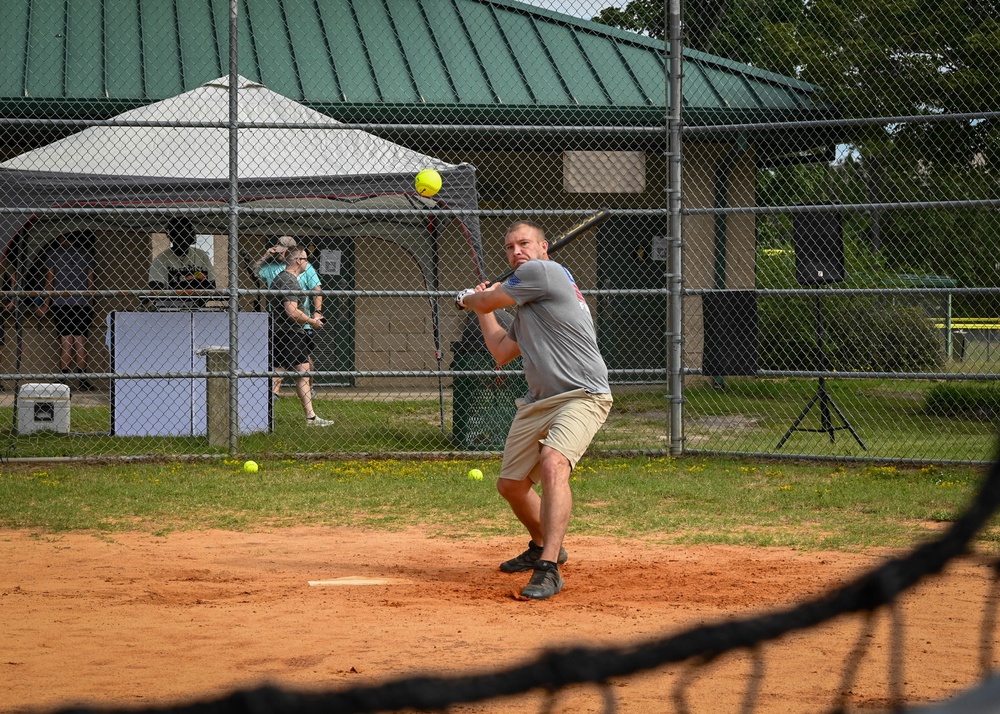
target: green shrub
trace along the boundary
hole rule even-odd
[[[759,302],[761,368],[773,370],[819,370],[827,366],[838,371],[891,372],[915,372],[939,369],[944,363],[944,347],[942,335],[933,327],[926,311],[911,299],[880,295],[822,296],[826,366],[816,355],[816,304],[813,296],[764,296]],[[760,288],[800,288],[795,278],[794,250],[788,242],[759,250],[757,258],[757,283]],[[855,240],[845,240],[846,263],[849,267],[847,281],[835,287],[856,288],[892,285],[894,277],[882,269],[877,258]]]
[[[833,301],[830,352],[834,368],[843,371],[899,372],[937,370],[944,365],[944,347],[942,335],[934,327],[923,309],[878,296],[865,297]]]
[[[978,421],[986,421],[1000,424],[1000,386],[993,384],[967,383],[946,383],[936,385],[929,390],[924,403],[924,410],[927,415],[968,419]]]
[[[829,367],[838,371],[888,372],[912,372],[939,369],[943,363],[944,351],[942,338],[922,309],[879,296],[823,298],[825,356]],[[824,368],[816,352],[817,335],[814,298],[789,298],[771,297],[760,302],[761,351],[761,365],[763,369],[782,370],[818,370]]]
[[[761,369],[780,370],[812,370],[818,368],[816,349],[816,335],[812,301],[805,298],[795,297],[791,298],[765,297],[759,301],[760,338],[760,365]]]

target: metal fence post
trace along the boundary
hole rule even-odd
[[[239,271],[238,250],[239,242],[238,189],[238,91],[239,87],[238,64],[238,0],[230,0],[229,29],[229,198],[228,233],[229,297],[228,306],[229,328],[229,357],[227,367],[229,374],[228,394],[229,452],[234,455],[238,450],[238,382],[236,377],[239,348],[238,330],[239,296]]]
[[[668,142],[669,178],[668,182],[670,259],[668,263],[669,275],[669,326],[668,330],[669,346],[670,404],[669,416],[670,444],[669,450],[673,456],[683,453],[683,314],[682,293],[683,271],[682,211],[682,153],[681,140],[682,118],[682,83],[681,0],[668,0],[665,10],[668,21],[669,60],[668,91]]]

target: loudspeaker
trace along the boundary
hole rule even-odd
[[[703,294],[703,312],[704,340],[702,373],[707,376],[753,376],[758,369],[759,323],[756,291],[751,290],[727,290]]]
[[[793,213],[793,241],[795,253],[796,279],[800,285],[818,285],[836,283],[846,280],[845,269],[842,218],[840,212]]]

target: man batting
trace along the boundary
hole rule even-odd
[[[484,283],[456,295],[458,305],[476,312],[487,347],[500,367],[522,355],[529,392],[517,402],[517,411],[505,444],[498,489],[531,537],[526,551],[499,566],[506,573],[533,571],[529,582],[520,595],[541,601],[559,593],[564,585],[558,566],[569,558],[562,546],[571,514],[572,495],[569,483],[570,473],[609,414],[612,402],[606,366],[598,349],[593,321],[586,302],[568,270],[548,257],[549,245],[541,227],[529,221],[517,221],[508,228],[505,238],[506,258],[514,272],[504,283]],[[507,331],[500,325],[493,311],[517,305],[515,318]],[[532,487],[540,484],[541,495]]]

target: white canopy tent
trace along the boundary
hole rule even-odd
[[[284,125],[272,128],[239,128],[237,173],[241,208],[267,207],[268,213],[241,212],[240,231],[247,234],[340,235],[376,234],[405,248],[419,264],[428,285],[436,283],[432,229],[441,223],[432,219],[435,208],[474,209],[478,206],[474,166],[450,164],[357,129],[337,129],[340,123],[252,81],[239,78],[238,121]],[[3,215],[0,227],[19,262],[27,265],[41,244],[71,229],[116,227],[148,232],[162,230],[168,217],[163,213],[118,213],[113,217],[38,213],[38,209],[72,206],[222,208],[229,197],[229,129],[225,127],[165,126],[171,123],[227,123],[229,119],[229,77],[222,77],[181,95],[120,114],[114,119],[130,126],[96,126],[0,163],[0,205],[25,208],[23,213]],[[443,188],[432,200],[416,195],[413,185],[414,174],[427,167],[437,169],[444,178]],[[218,212],[191,216],[199,233],[227,234],[229,217]],[[481,246],[478,216],[462,219],[478,275]],[[314,208],[375,209],[379,213],[323,214],[279,210]],[[427,213],[393,215],[382,211],[394,209],[421,210]]]
[[[30,289],[28,272],[46,244],[60,234],[81,229],[113,230],[124,251],[139,253],[147,248],[150,233],[163,233],[171,214],[182,212],[190,216],[198,234],[229,234],[230,167],[229,80],[224,76],[178,96],[120,114],[108,125],[92,126],[80,132],[0,163],[0,205],[9,211],[0,215],[0,232],[7,269],[23,277],[18,287]],[[238,226],[240,235],[346,236],[374,236],[398,245],[415,261],[429,290],[439,289],[438,243],[443,227],[453,220],[441,210],[473,211],[479,206],[474,166],[450,164],[360,130],[339,128],[341,123],[247,79],[238,78],[238,122],[271,124],[266,128],[238,128]],[[465,212],[458,222],[466,239],[475,276],[483,279],[479,217]],[[414,175],[427,167],[441,172],[444,186],[432,199],[419,196],[414,189]],[[430,300],[439,370],[442,352],[437,300]],[[333,208],[342,212],[328,214],[315,210]],[[217,127],[189,126],[200,123],[216,123]]]

